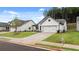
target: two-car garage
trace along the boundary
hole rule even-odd
[[[41,26],[41,31],[44,32],[57,32],[57,26],[55,25],[51,26]]]
[[[67,31],[67,29],[66,20],[62,19],[54,19],[49,16],[44,18],[38,23],[38,31],[45,32],[57,32],[58,30],[62,31],[63,30]]]

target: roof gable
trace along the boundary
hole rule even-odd
[[[31,21],[34,22],[31,20],[17,20],[22,23],[21,24],[20,26],[22,26],[22,25]],[[13,21],[9,22],[10,24],[15,20],[11,20]]]
[[[58,22],[57,23],[63,24],[67,21],[64,19],[55,19],[54,21]],[[44,22],[49,18],[54,19],[52,17],[48,16],[44,18],[37,24],[42,24]]]
[[[44,22],[49,18],[53,19],[52,17],[48,16],[47,16],[41,20],[38,24],[42,24]],[[56,22],[57,22],[58,21],[56,21]],[[55,20],[54,20],[54,21],[55,21]]]

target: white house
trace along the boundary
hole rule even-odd
[[[17,27],[17,31],[32,31],[37,29],[34,27],[35,23],[31,20],[23,21],[25,20],[19,20],[23,22],[23,24],[21,26]],[[16,29],[11,27],[10,30],[10,32],[14,32],[15,30]]]
[[[63,30],[67,31],[67,27],[66,20],[64,19],[54,19],[49,16],[44,18],[38,23],[38,31],[45,32],[57,32],[58,30],[63,31]]]

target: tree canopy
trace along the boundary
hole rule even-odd
[[[45,15],[43,16],[51,16],[52,18],[59,19],[59,18],[62,19],[62,18],[66,19],[68,23],[75,23],[76,21],[76,17],[79,16],[79,7],[65,7],[57,8],[59,7],[54,7],[48,10],[45,10],[43,14]]]

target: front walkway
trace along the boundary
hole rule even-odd
[[[78,49],[79,49],[79,45],[66,44],[62,45],[64,44],[59,43],[49,42],[45,41],[41,41],[37,43],[47,45],[51,46],[55,46],[67,48]]]
[[[33,35],[32,35],[28,37],[20,39],[17,39],[9,40],[9,42],[20,44],[32,44],[32,45],[44,39],[53,34],[55,33],[38,33]]]

